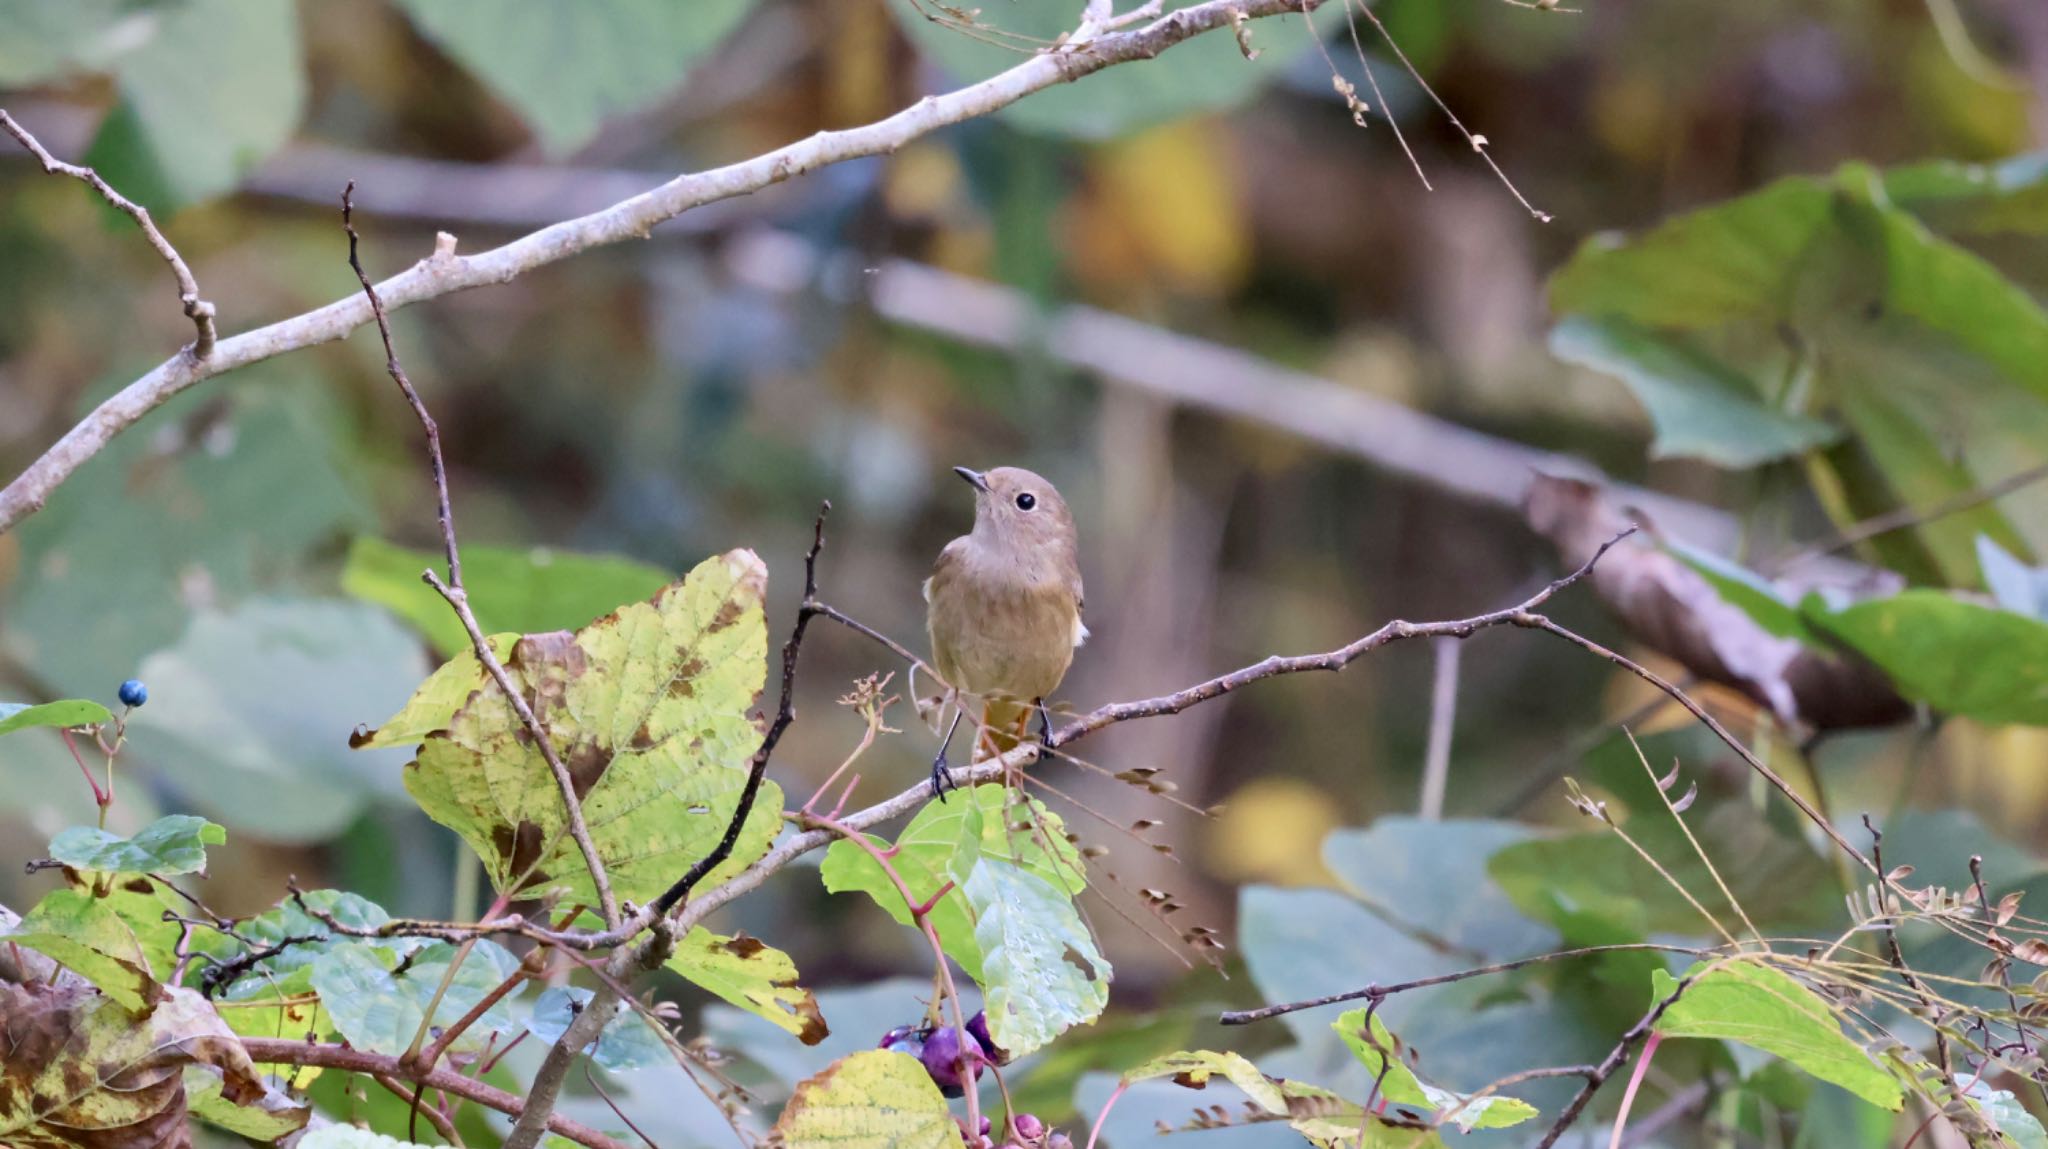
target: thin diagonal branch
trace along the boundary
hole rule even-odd
[[[437,500],[437,515],[448,567],[446,584],[430,568],[421,576],[454,610],[471,640],[474,654],[501,690],[553,774],[563,800],[568,827],[590,873],[606,926],[616,928],[620,923],[619,909],[602,859],[589,833],[574,781],[546,729],[491,648],[468,603],[463,581],[439,429],[399,362],[382,298],[362,267],[358,250],[358,236],[352,224],[354,183],[350,182],[342,193],[342,222],[349,241],[349,262],[359,282],[383,342],[388,373],[400,389],[424,430]]]
[[[989,79],[919,102],[883,120],[851,129],[824,132],[731,165],[685,175],[605,209],[546,227],[489,252],[463,257],[447,244],[430,258],[378,286],[384,306],[391,310],[465,289],[499,283],[594,248],[646,237],[655,226],[702,205],[757,192],[818,168],[856,158],[888,154],[943,127],[988,115],[1032,94],[1116,66],[1149,59],[1193,37],[1232,25],[1235,20],[1299,11],[1305,0],[1202,0],[1135,27],[1095,35],[1080,44],[1042,52]],[[373,311],[362,298],[350,298],[219,342],[210,356],[176,356],[123,388],[82,420],[0,493],[0,534],[42,508],[51,493],[119,434],[176,395],[209,378],[292,351],[338,339],[373,320]],[[1311,9],[1325,0],[1306,0]]]
[[[135,219],[150,244],[168,265],[175,278],[183,313],[196,325],[195,341],[183,350],[193,361],[204,361],[212,355],[217,340],[214,304],[202,299],[195,278],[184,260],[156,225],[147,209],[123,196],[92,168],[63,162],[55,158],[39,141],[4,110],[0,108],[0,126],[32,153],[46,173],[70,176],[89,185],[110,205]]]

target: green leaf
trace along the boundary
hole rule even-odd
[[[99,828],[73,827],[60,832],[50,843],[50,857],[68,866],[85,871],[174,875],[204,871],[206,861],[205,846],[224,844],[227,832],[220,826],[193,815],[175,815],[163,817],[131,838],[122,838]]]
[[[505,667],[547,727],[575,782],[588,826],[618,897],[646,903],[718,843],[730,821],[761,734],[748,712],[765,681],[766,634],[762,603],[767,571],[751,552],[740,550],[705,561],[650,602],[632,603],[578,631],[528,635],[512,646]],[[553,773],[497,687],[466,654],[432,677],[385,729],[355,742],[378,747],[428,731],[415,761],[404,772],[405,786],[431,818],[457,831],[479,855],[499,892],[533,898],[552,888],[586,904],[598,901],[579,850],[568,834],[564,804]],[[704,879],[712,885],[758,859],[780,829],[782,794],[772,782],[764,783],[731,857]]]
[[[135,673],[146,656],[178,642],[196,612],[233,607],[254,595],[301,584],[317,550],[370,523],[373,511],[346,453],[350,417],[314,377],[290,375],[276,363],[239,370],[195,410],[167,424],[165,436],[120,436],[81,467],[40,512],[9,533],[22,548],[18,573],[4,589],[6,626],[0,633],[8,653],[61,693],[98,697]],[[345,686],[321,675],[303,683],[271,680],[266,690],[282,712],[319,701],[318,689]],[[175,684],[147,678],[156,696],[129,721],[149,723],[180,703]],[[230,795],[265,789],[244,778],[198,775],[206,788]],[[416,640],[388,623],[385,628],[417,648]],[[254,717],[258,707],[239,706],[234,715]],[[279,813],[289,816],[299,804],[286,799]],[[136,761],[152,761],[154,756],[134,747]],[[215,817],[237,831],[248,828],[229,818]]]
[[[142,1013],[154,1005],[161,993],[139,939],[124,920],[88,890],[69,888],[49,892],[4,938],[9,942],[44,954],[80,975],[126,1009]]]
[[[337,835],[377,796],[401,801],[403,753],[350,754],[348,733],[401,703],[427,667],[417,640],[381,609],[345,600],[263,599],[224,612],[200,613],[176,644],[145,659],[141,670],[156,692],[151,704],[128,719],[134,755],[162,769],[194,807],[245,833],[272,841],[309,842]]]
[[[1034,1052],[1073,1025],[1092,1023],[1107,1005],[1111,972],[1068,892],[1037,874],[999,858],[983,856],[975,866],[963,888],[975,917],[974,936],[983,954],[983,984],[989,1032],[996,1045],[1016,1057]]]
[[[1325,838],[1322,852],[1325,863],[1345,885],[1382,916],[1411,931],[1493,959],[1514,958],[1553,947],[1557,933],[1521,915],[1485,871],[1485,860],[1501,848],[1539,836],[1530,827],[1513,822],[1478,820],[1428,821],[1413,817],[1387,816],[1376,819],[1369,829],[1335,830]]]
[[[1780,181],[1752,194],[1673,218],[1633,240],[1603,234],[1589,239],[1549,283],[1550,302],[1554,312],[1625,318],[1646,326],[1694,330],[1761,316],[1776,318],[1792,315],[1805,255],[1830,228],[1832,194],[1823,182],[1795,177]]]
[[[465,546],[461,561],[469,603],[484,633],[533,633],[581,626],[625,603],[649,599],[670,581],[669,573],[625,558],[557,552],[542,548],[521,549]],[[352,544],[340,581],[344,592],[386,607],[423,632],[443,657],[452,657],[470,649],[470,638],[448,603],[421,579],[421,571],[443,567],[442,555],[398,547],[370,536],[360,536]]]
[[[774,1132],[786,1149],[952,1149],[960,1144],[961,1133],[944,1098],[918,1059],[894,1052],[871,1050],[850,1055],[800,1084],[776,1124]]]
[[[1808,611],[1809,621],[1855,648],[1887,673],[1905,696],[1941,711],[1990,723],[2048,725],[2048,622],[1957,599],[1936,590],[1909,590],[1894,596],[1858,603],[1837,611],[1828,611],[1815,600]]]
[[[918,901],[928,900],[949,880],[961,886],[983,856],[1014,863],[1063,891],[1078,893],[1086,881],[1078,851],[1065,840],[1062,820],[1035,800],[1019,800],[1007,786],[987,784],[923,806],[898,838],[891,862]],[[821,877],[828,892],[865,891],[900,923],[911,925],[910,911],[889,875],[859,846],[843,840],[832,843],[821,866]],[[975,913],[964,892],[957,889],[935,903],[930,919],[945,950],[976,982],[984,981],[982,949],[976,938]]]
[[[2003,1135],[1996,1143],[2002,1146],[2009,1142],[2016,1149],[2048,1149],[2048,1129],[2010,1092],[1991,1088],[1980,1076],[1970,1082],[1965,1094],[1976,1106],[1978,1112],[1990,1128]]]
[[[1967,235],[2048,235],[2048,154],[2034,153],[1987,165],[1936,161],[1894,169],[1884,174],[1885,197],[1939,232]]]
[[[1332,1027],[1381,1088],[1381,1093],[1390,1101],[1421,1106],[1437,1114],[1437,1122],[1450,1121],[1467,1133],[1477,1128],[1505,1128],[1538,1116],[1538,1109],[1516,1098],[1499,1095],[1474,1097],[1433,1086],[1414,1073],[1402,1053],[1402,1046],[1375,1011],[1361,1008],[1348,1011],[1332,1022]],[[1370,1041],[1365,1035],[1370,1018]]]
[[[1253,21],[1247,26],[1259,56],[1246,61],[1228,27],[1198,36],[1148,61],[1107,69],[1070,84],[1055,85],[1011,105],[1001,113],[1016,126],[1036,133],[1086,139],[1107,139],[1184,116],[1224,110],[1245,103],[1313,48],[1314,41],[1303,19],[1297,16]],[[933,19],[913,5],[888,5],[900,28],[917,47],[960,84],[977,82],[1027,62],[1038,45],[1050,44],[1075,29],[1081,8],[1071,5],[1032,2],[961,8],[978,13],[978,27],[963,28]],[[1316,26],[1325,33],[1341,24],[1342,9],[1326,7],[1315,15]],[[1185,6],[1185,0],[1175,0],[1167,10]]]
[[[235,931],[257,948],[270,949],[289,937],[314,939],[289,946],[260,962],[228,992],[231,998],[252,993],[257,986],[281,980],[294,988],[311,988],[306,978],[317,959],[337,944],[350,946],[377,945],[397,955],[421,945],[416,939],[397,938],[372,943],[335,935],[327,922],[308,913],[308,908],[326,914],[346,927],[375,930],[390,920],[385,909],[354,893],[322,889],[286,898],[273,908],[238,923]],[[194,936],[193,949],[223,961],[243,953],[245,947],[233,938],[210,932]]]
[[[1811,646],[1824,647],[1824,642],[1807,624],[1797,603],[1762,575],[1724,557],[1672,539],[1665,539],[1660,542],[1665,550],[1707,581],[1722,599],[1738,608],[1767,633],[1777,637],[1794,639]]]
[[[191,1116],[254,1141],[271,1143],[304,1127],[311,1117],[312,1107],[292,1102],[281,1093],[268,1093],[247,1104],[238,1104],[223,1095],[224,1078],[214,1069],[188,1065],[183,1074],[186,1105]]]
[[[1745,469],[1803,453],[1838,438],[1839,430],[1824,422],[1778,411],[1762,403],[1745,375],[1691,346],[1620,317],[1597,319],[1573,315],[1556,326],[1550,338],[1550,349],[1558,359],[1623,380],[1648,412],[1657,433],[1649,451],[1653,458],[1692,457],[1733,469]]]
[[[27,728],[46,727],[67,729],[97,725],[111,720],[111,712],[103,705],[90,701],[73,699],[40,704],[0,703],[0,736]]]
[[[786,954],[742,933],[728,939],[698,925],[676,943],[675,951],[665,964],[669,969],[732,1004],[764,1018],[813,1046],[824,1039],[829,1031],[814,995],[799,984],[799,975],[793,960]]]
[[[113,46],[139,35],[145,37],[153,31],[151,13],[123,11],[133,6],[123,0],[67,0],[63,4],[24,3],[7,5],[8,34],[0,39],[0,86],[29,87],[104,61]]]
[[[526,120],[549,155],[562,156],[589,141],[608,117],[653,106],[668,98],[695,62],[712,52],[754,6],[754,0],[695,0],[682,6],[662,0],[586,0],[568,8],[548,0],[500,0],[484,6],[459,0],[400,0],[400,6],[427,37],[490,87]]]
[[[1273,1116],[1290,1118],[1290,1126],[1314,1144],[1335,1149],[1364,1145],[1367,1149],[1392,1149],[1396,1146],[1412,1146],[1416,1149],[1442,1149],[1442,1141],[1433,1133],[1393,1127],[1365,1114],[1362,1107],[1328,1090],[1305,1083],[1267,1075],[1238,1053],[1197,1050],[1171,1053],[1145,1062],[1122,1075],[1123,1085],[1167,1077],[1189,1089],[1203,1090],[1213,1077],[1221,1077],[1240,1088],[1257,1108]]]
[[[1980,535],[1977,540],[1977,554],[1987,587],[2002,609],[2043,621],[2048,621],[2048,569],[2029,567],[1988,537]]]
[[[673,1062],[673,1058],[666,1045],[637,1011],[623,1007],[601,1031],[598,1041],[586,1051],[599,1066],[613,1072],[625,1072]],[[578,1013],[594,996],[593,991],[578,987],[553,986],[544,991],[536,1001],[525,1028],[543,1042],[552,1045],[560,1039]]]
[[[1755,961],[1723,960],[1696,964],[1684,974],[1693,981],[1656,1022],[1655,1031],[1667,1037],[1693,1037],[1735,1041],[1784,1059],[1815,1077],[1837,1085],[1880,1107],[1898,1112],[1904,1101],[1899,1082],[1843,1033],[1839,1022],[1824,1000],[1785,973]],[[1663,1001],[1676,991],[1678,982],[1661,969],[1652,974],[1652,1001]]]
[[[156,12],[156,33],[111,63],[121,100],[102,128],[84,161],[131,198],[162,211],[231,190],[254,167],[290,138],[298,125],[307,93],[294,5],[252,0],[188,0]]]
[[[405,1051],[421,1028],[427,1005],[439,989],[457,947],[437,941],[419,950],[403,972],[393,973],[394,957],[388,948],[357,943],[337,945],[314,959],[309,982],[330,1014],[337,1031],[356,1047],[388,1055]],[[519,961],[494,941],[477,940],[443,995],[433,1016],[433,1026],[449,1027],[518,969]],[[506,1000],[491,1007],[450,1046],[458,1052],[481,1048],[488,1034],[509,1032],[516,1025]]]
[[[1875,203],[1866,194],[1843,197],[1840,212],[1845,229],[1877,259],[1881,297],[1886,308],[1926,325],[2039,395],[2048,396],[2048,316],[2029,294],[1982,257],[1939,237],[1904,212]]]

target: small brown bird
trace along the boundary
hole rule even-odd
[[[955,691],[982,699],[984,735],[978,742],[997,754],[1013,746],[1026,733],[1033,709],[1042,714],[1041,740],[1050,740],[1050,722],[1042,707],[1044,698],[1057,688],[1088,632],[1083,620],[1083,586],[1078,566],[1076,530],[1067,506],[1049,482],[1028,470],[1005,467],[983,473],[959,466],[954,471],[976,489],[974,529],[945,546],[924,586],[930,640],[937,671]],[[957,710],[933,765],[933,791],[942,798],[947,784],[946,750],[961,718]]]

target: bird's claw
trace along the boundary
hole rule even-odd
[[[945,757],[942,753],[933,760],[930,783],[933,797],[942,802],[946,800],[947,791],[959,788],[952,778]]]

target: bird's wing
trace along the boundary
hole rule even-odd
[[[1090,632],[1085,622],[1085,593],[1082,579],[1078,572],[1073,576],[1071,587],[1075,608],[1073,627],[1072,646],[1076,648],[1082,646],[1089,636]]]
[[[964,550],[967,540],[963,537],[954,539],[944,547],[935,561],[932,574],[925,580],[922,586],[923,599],[929,604],[932,600],[934,583],[949,576],[960,559],[960,552]]]

